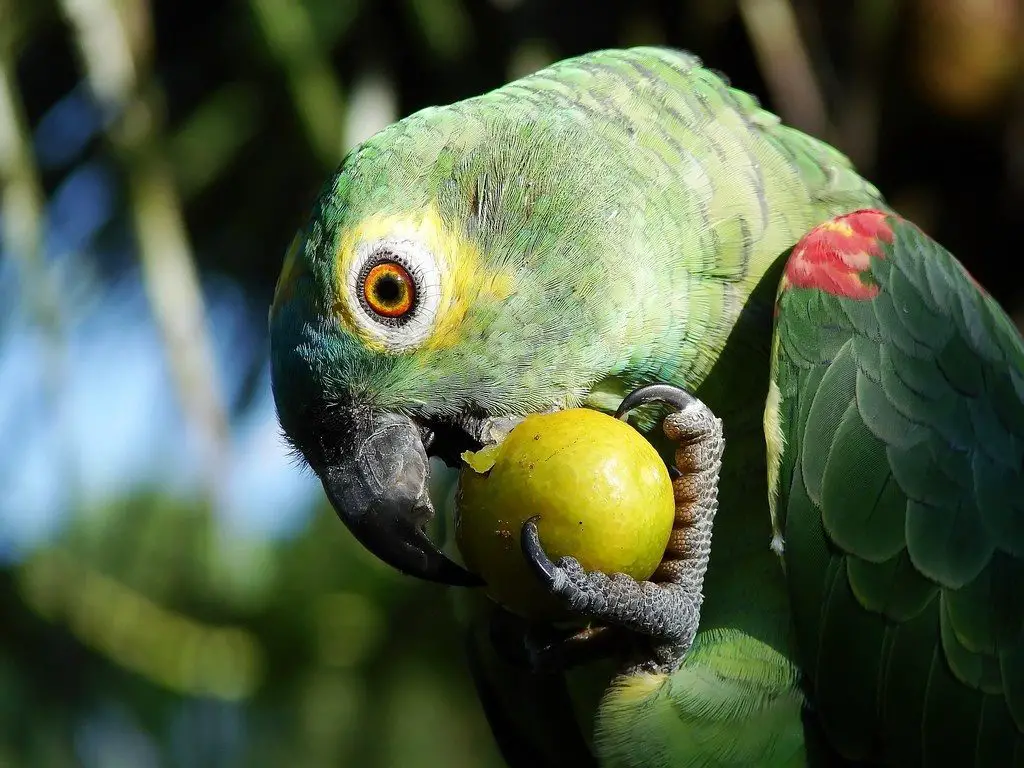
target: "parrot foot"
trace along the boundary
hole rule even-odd
[[[651,385],[637,390],[625,398],[616,416],[621,417],[636,407],[656,401],[677,409],[664,419],[662,427],[667,437],[676,444],[674,481],[676,520],[663,560],[649,581],[638,582],[627,575],[585,571],[575,558],[564,557],[552,562],[542,548],[535,517],[526,521],[521,532],[521,545],[526,559],[549,592],[574,613],[614,627],[620,627],[647,638],[652,643],[648,653],[630,671],[672,671],[679,666],[692,644],[699,625],[703,582],[709,560],[712,528],[718,504],[718,486],[724,443],[722,423],[705,404],[685,391],[666,385]]]

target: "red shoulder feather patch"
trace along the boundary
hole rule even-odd
[[[879,241],[892,242],[893,234],[885,219],[890,215],[877,210],[864,209],[829,220],[814,228],[797,243],[786,264],[783,287],[817,288],[834,295],[863,300],[873,298],[879,291],[878,286],[863,279],[862,274],[869,268],[871,256],[882,256]]]

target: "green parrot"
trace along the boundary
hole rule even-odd
[[[283,432],[319,478],[338,515],[364,547],[406,574],[468,589],[467,658],[499,747],[510,765],[583,766],[1024,765],[1024,341],[998,306],[937,243],[896,215],[838,151],[782,123],[685,52],[647,47],[597,52],[561,62],[485,95],[410,115],[352,150],[326,185],[286,257],[270,312],[272,387]],[[458,467],[460,452],[496,440],[529,413],[584,405],[632,419],[667,455],[676,489],[676,525],[662,564],[649,582],[586,571],[572,558],[548,559],[533,521],[524,525],[519,546],[539,581],[586,625],[582,630],[525,623],[479,597],[480,580],[430,539],[429,456]]]

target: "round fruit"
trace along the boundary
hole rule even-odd
[[[663,557],[674,521],[674,495],[666,466],[654,447],[637,431],[620,420],[591,409],[579,408],[529,416],[512,430],[503,442],[463,456],[465,463],[460,475],[456,517],[456,541],[467,566],[485,580],[487,594],[510,610],[524,617],[552,620],[565,617],[559,605],[545,591],[527,563],[519,545],[523,522],[538,514],[538,534],[546,554],[554,561],[563,556],[574,556],[584,569],[626,574],[640,581],[651,576]]]

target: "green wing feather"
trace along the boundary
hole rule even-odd
[[[846,758],[899,765],[1024,766],[1024,340],[1003,312],[948,252],[907,221],[863,211],[817,229],[793,249],[778,298],[771,381],[778,390],[778,419],[783,443],[774,500],[785,543],[784,554],[801,659],[810,699],[832,744]]]

